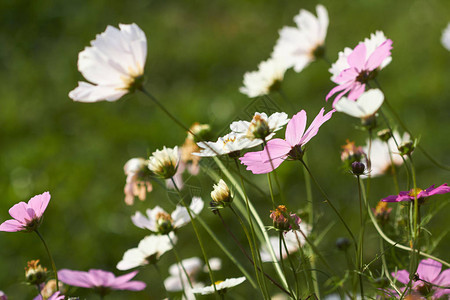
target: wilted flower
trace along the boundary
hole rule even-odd
[[[33,300],[39,300],[64,299],[64,295],[60,295],[59,291],[57,291],[56,281],[55,279],[51,279],[44,284],[41,284],[41,288],[40,295],[36,296]],[[63,290],[63,283],[59,281],[59,290]]]
[[[224,207],[228,205],[232,202],[233,199],[229,189],[226,183],[221,178],[218,184],[213,184],[213,190],[211,193],[211,197],[219,206]]]
[[[200,149],[196,142],[208,140],[211,134],[211,129],[208,124],[204,124],[194,123],[190,128],[190,132],[188,132],[187,136],[183,145],[181,148],[181,160],[187,167],[189,173],[193,175],[197,175],[199,171],[199,162],[201,157],[192,154],[201,150]],[[194,135],[190,134],[191,131]]]
[[[365,154],[361,146],[356,146],[354,142],[350,142],[347,138],[345,145],[341,146],[342,150],[341,155],[341,160],[349,166],[354,162],[357,161],[361,161],[361,160],[365,155]]]
[[[170,215],[165,211],[161,207],[157,206],[153,209],[146,209],[147,217],[141,213],[137,211],[131,218],[133,223],[138,227],[149,230],[156,233],[163,234],[167,234],[172,231],[187,224],[190,220],[190,218],[187,210],[184,206],[177,205],[175,210]],[[194,216],[200,213],[203,208],[204,204],[203,200],[198,197],[193,197],[191,203],[189,207]]]
[[[374,125],[374,116],[381,106],[384,100],[384,96],[382,92],[378,89],[372,89],[365,92],[355,101],[349,99],[343,96],[335,105],[336,111],[345,113],[351,116],[361,119],[363,124],[367,126]]]
[[[378,69],[383,63],[383,61],[391,55],[392,44],[392,40],[388,39],[380,45],[371,53],[365,43],[361,43],[348,55],[347,60],[349,67],[343,70],[333,81],[337,83],[338,85],[330,91],[326,97],[327,100],[336,93],[340,92],[336,97],[333,103],[333,108],[341,97],[348,92],[350,92],[348,96],[350,100],[357,100],[365,90],[365,86],[369,80],[375,78]]]
[[[288,231],[284,233],[284,238],[289,254],[293,253],[299,250],[299,241],[301,246],[305,245],[305,240],[302,234],[297,231]],[[272,247],[277,260],[280,260],[280,239],[279,235],[277,236],[270,236],[269,240]],[[271,262],[273,261],[272,257],[264,245],[260,250],[261,254],[261,258],[263,262]],[[307,237],[311,231],[311,226],[303,222],[299,224],[299,228]],[[282,258],[284,259],[288,257],[283,245],[282,250]]]
[[[447,27],[443,30],[441,40],[442,45],[448,50],[450,51],[450,23],[448,23]]]
[[[279,166],[286,159],[300,160],[303,155],[303,151],[302,147],[313,137],[317,134],[321,125],[331,118],[334,110],[331,111],[324,115],[324,109],[323,107],[305,132],[307,118],[305,110],[303,110],[294,115],[287,125],[286,132],[286,140],[278,139],[269,140],[263,151],[253,152],[249,152],[240,158],[241,163],[247,166],[247,170],[251,171],[255,174],[263,174],[271,172]]]
[[[32,285],[39,285],[47,280],[47,269],[43,267],[39,264],[39,260],[32,260],[28,262],[27,261],[27,266],[25,269],[25,275],[27,283],[31,284]]]
[[[3,222],[0,226],[0,231],[11,232],[24,231],[28,232],[36,230],[39,226],[42,220],[44,213],[49,202],[51,197],[49,192],[44,192],[43,194],[37,195],[30,199],[28,203],[20,202],[9,209],[9,214],[14,218]]]
[[[244,277],[240,277],[238,278],[231,278],[227,279],[224,281],[219,281],[215,282],[215,287],[219,294],[221,294],[226,293],[227,289],[238,285],[245,281],[247,279]],[[213,285],[211,285],[206,287],[200,288],[194,288],[192,291],[193,293],[198,294],[206,295],[215,293],[215,290]]]
[[[259,144],[270,139],[274,136],[274,132],[280,130],[289,120],[288,115],[283,112],[279,113],[279,112],[274,113],[269,117],[264,113],[259,113],[257,111],[251,121],[252,122],[244,121],[235,121],[230,125],[230,129],[235,133],[241,137],[247,138],[251,140],[259,139],[260,140]]]
[[[163,254],[173,248],[171,241],[171,239],[174,244],[176,241],[176,236],[174,235],[170,238],[166,235],[151,235],[146,237],[140,241],[138,247],[130,249],[125,252],[121,261],[117,265],[117,269],[122,270],[128,270],[137,267],[156,263]]]
[[[85,102],[95,102],[103,100],[112,101],[116,101],[129,92],[139,87],[142,83],[142,78],[147,52],[147,42],[144,32],[135,24],[119,24],[119,29],[109,25],[104,32],[96,36],[95,40],[91,42],[91,47],[86,47],[83,51],[79,53],[78,62],[78,69],[89,82],[79,82],[79,86],[69,93],[69,97],[76,101]]]
[[[440,194],[450,193],[450,186],[449,188],[446,183],[440,186],[435,188],[433,185],[428,188],[424,190],[420,189],[421,188],[412,189],[409,191],[402,191],[397,195],[392,195],[382,199],[381,201],[388,202],[414,201],[416,197],[419,201],[419,203],[423,203],[427,198],[433,195]]]
[[[416,274],[418,278],[413,280],[412,287],[413,292],[417,293],[417,296],[430,297],[429,299],[439,299],[444,296],[450,294],[450,289],[436,287],[446,287],[450,286],[450,269],[447,269],[441,272],[442,267],[441,263],[432,259],[425,259],[420,261]],[[396,280],[406,285],[410,280],[410,273],[406,270],[399,270],[391,274],[394,278]],[[388,290],[389,293],[394,295],[398,294],[393,290]],[[404,287],[400,289],[401,293],[405,288]]]
[[[252,98],[269,94],[272,91],[278,90],[283,79],[286,68],[283,60],[279,59],[273,59],[271,58],[266,61],[261,62],[258,67],[258,71],[248,72],[244,74],[244,86],[240,88],[240,92],[247,95]]]
[[[275,210],[271,210],[270,218],[273,220],[273,224],[276,229],[281,231],[296,230],[299,228],[299,223],[300,225],[301,220],[296,214],[287,212],[287,208],[283,205],[279,205]]]
[[[177,166],[179,161],[180,156],[178,151],[178,147],[176,146],[173,148],[166,148],[164,145],[163,150],[158,150],[152,153],[149,159],[148,166],[151,171],[164,179],[168,179],[174,176],[177,170]]]
[[[272,56],[277,59],[284,60],[286,63],[287,68],[293,67],[296,72],[300,72],[313,61],[317,58],[323,56],[324,52],[324,46],[329,20],[327,11],[325,7],[321,5],[316,6],[317,17],[310,12],[302,9],[299,14],[294,17],[294,20],[298,27],[284,27],[279,31],[280,36],[274,48]]]
[[[141,281],[131,281],[132,278],[135,277],[138,271],[136,271],[117,277],[112,273],[107,271],[96,269],[91,269],[87,272],[63,269],[58,272],[59,280],[68,285],[86,288],[91,288],[101,295],[106,295],[112,290],[121,290],[140,291],[146,288],[146,284]]]
[[[124,171],[127,177],[126,180],[126,184],[124,188],[125,198],[125,203],[128,205],[133,205],[135,196],[137,196],[141,201],[145,200],[147,192],[152,192],[152,185],[149,179],[150,175],[150,172],[148,168],[148,161],[142,158],[133,158],[128,160],[124,167]]]
[[[387,202],[379,201],[376,207],[372,209],[373,212],[376,218],[382,223],[384,223],[388,221],[390,213],[391,213],[392,209],[393,208],[388,208],[388,204]]]
[[[261,144],[261,140],[251,140],[244,138],[237,134],[233,132],[231,132],[222,137],[219,137],[216,142],[208,142],[210,141],[198,142],[197,145],[201,148],[201,152],[192,154],[204,157],[211,157],[219,155],[223,155],[227,154],[232,155],[239,154],[240,150],[253,147]]]

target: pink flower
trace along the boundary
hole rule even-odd
[[[373,79],[376,75],[375,70],[380,67],[384,60],[391,55],[392,44],[392,40],[388,39],[380,45],[367,57],[367,52],[366,45],[362,43],[355,47],[352,53],[348,56],[347,60],[349,67],[341,72],[334,81],[340,85],[335,87],[327,94],[326,99],[327,100],[336,93],[340,92],[336,97],[333,103],[333,107],[342,96],[348,92],[348,99],[353,100],[357,100],[365,90],[365,87],[368,80]]]
[[[50,300],[64,300],[65,298],[65,296],[59,293],[61,292],[57,291],[48,298],[45,299]],[[44,300],[43,296],[41,295],[39,295],[32,300]],[[1,300],[1,297],[0,299]]]
[[[87,272],[63,269],[58,272],[59,280],[64,283],[70,285],[85,288],[92,288],[102,295],[106,295],[111,290],[122,290],[139,291],[145,289],[146,285],[144,282],[138,281],[129,281],[139,272],[136,271],[117,277],[112,273],[107,271],[96,269],[91,269]]]
[[[417,271],[418,279],[413,280],[412,290],[424,296],[428,296],[432,293],[431,299],[438,299],[447,294],[450,294],[450,289],[443,289],[433,286],[433,285],[446,287],[450,285],[450,269],[447,269],[441,272],[442,264],[439,262],[432,259],[423,259],[419,264]],[[406,270],[400,270],[392,273],[392,276],[398,281],[404,284],[409,284],[409,272]]]
[[[25,231],[29,232],[37,229],[41,223],[43,214],[49,202],[51,197],[49,192],[44,192],[43,194],[37,195],[30,199],[28,203],[20,202],[9,209],[9,214],[14,218],[3,222],[0,226],[0,231],[10,232]]]
[[[422,190],[418,188],[414,189],[410,191],[402,191],[397,195],[391,195],[387,197],[382,199],[382,201],[387,202],[415,201],[414,200],[415,196],[420,200],[422,201],[426,198],[433,195],[438,194],[442,194],[449,193],[450,191],[450,187],[448,187],[446,183],[442,185],[436,188],[435,189],[434,184],[425,190]]]
[[[249,152],[240,158],[242,164],[246,165],[248,170],[252,171],[255,174],[263,174],[271,172],[279,166],[285,159],[301,159],[303,152],[302,147],[313,137],[317,134],[321,125],[331,118],[332,115],[335,110],[333,110],[324,115],[324,107],[322,109],[305,132],[307,118],[305,110],[303,110],[294,115],[288,124],[286,129],[285,140],[279,139],[275,139],[268,141],[264,150],[256,152]],[[268,153],[269,151],[270,157],[269,159]]]

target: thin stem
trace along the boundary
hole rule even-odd
[[[281,237],[282,243],[286,252],[289,263],[293,273],[295,282],[296,290],[296,295],[299,295],[299,287],[298,278],[296,272],[296,270],[291,260],[291,256],[288,250],[284,236],[282,232],[280,236]],[[281,260],[284,258],[280,257]]]
[[[177,263],[178,272],[179,272],[180,281],[182,288],[184,296],[187,298],[186,291],[184,284],[184,280],[182,276],[183,273],[183,271],[188,281],[188,283],[191,289],[193,288],[192,281],[191,283],[190,277],[187,272],[182,263],[180,256],[179,256],[174,243],[169,234],[167,236],[172,246],[172,249],[174,253]],[[196,299],[196,295],[194,293],[194,295]]]
[[[175,181],[172,176],[171,180],[178,194],[183,205],[186,209],[190,218],[194,231],[199,242],[200,247],[206,264],[208,269],[209,275],[216,295],[218,294],[217,291],[215,282],[211,267],[210,266],[209,262],[204,246],[197,228],[195,220],[190,209],[187,205],[183,198],[179,189]]]
[[[386,260],[384,246],[383,240],[384,239],[380,238],[380,249],[381,253],[382,269],[382,273],[384,273],[386,277],[389,281],[392,288],[399,294],[401,294],[396,286],[389,273],[389,272]]]
[[[360,213],[360,226],[359,243],[358,247],[357,264],[358,273],[360,288],[361,299],[365,300],[364,299],[363,280],[361,272],[362,272],[363,260],[363,253],[364,233],[365,223],[363,219],[362,199],[361,192],[360,177],[358,174],[356,177],[357,181],[359,201]]]
[[[156,270],[158,274],[160,280],[164,291],[167,297],[169,298],[169,296],[168,292],[165,287],[162,275],[160,270],[157,264],[158,263],[153,263],[155,264],[152,264]]]
[[[309,175],[325,199],[325,202],[332,208],[339,218],[347,230],[351,237],[354,243],[355,247],[355,251],[357,251],[357,243],[355,238],[352,232],[343,218],[336,208],[329,199],[328,197],[320,185],[312,174],[310,170],[304,161],[301,161],[305,168],[308,172]]]
[[[287,275],[286,270],[284,265],[283,256],[283,251],[282,240],[283,240],[282,236],[283,232],[280,231],[279,234],[279,261],[282,269],[285,275],[286,273]],[[293,295],[295,295],[290,284],[289,286],[289,290],[292,295]],[[295,298],[295,296],[294,296],[294,300]]]
[[[284,204],[286,203],[283,192],[282,193],[281,185],[280,185],[276,171],[276,170],[273,165],[273,162],[271,158],[269,148],[268,149],[266,140],[263,140],[263,144],[269,159],[270,164],[272,169],[277,186],[279,192],[282,198],[282,203]],[[271,195],[273,205],[273,209],[275,209],[276,205],[275,205],[273,193],[271,180],[270,175],[270,171],[267,175],[268,177]]]
[[[56,290],[59,291],[59,283],[57,271],[56,266],[49,249],[45,241],[42,236],[36,228],[35,231],[38,236],[42,242],[44,246],[48,256],[51,262],[52,268],[55,275],[56,286]]]

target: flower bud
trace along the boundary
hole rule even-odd
[[[39,263],[39,260],[32,260],[28,262],[27,261],[27,266],[25,269],[26,282],[32,285],[40,285],[40,284],[45,282],[47,278],[47,269],[42,267]]]
[[[171,179],[175,174],[177,169],[179,158],[178,147],[170,148],[166,148],[164,145],[163,150],[158,150],[152,153],[152,155],[149,159],[148,168],[157,175],[165,179]]]
[[[348,238],[342,237],[340,238],[338,238],[335,243],[336,243],[336,247],[340,250],[344,251],[348,249],[351,244],[350,240]]]
[[[352,166],[352,173],[357,176],[359,176],[363,174],[365,170],[365,165],[361,162],[356,161],[354,162],[353,162],[351,166]]]
[[[214,184],[213,189],[212,193],[211,191],[211,199],[219,205],[217,206],[224,207],[228,205],[231,204],[232,200],[233,200],[228,187],[226,183],[221,179],[218,184]]]
[[[399,150],[401,155],[409,155],[414,151],[415,147],[415,143],[412,141],[405,141],[407,142],[403,142],[400,146],[399,144],[398,150]]]
[[[388,129],[384,129],[377,132],[377,134],[378,138],[385,142],[387,142],[392,136],[392,134],[390,130]]]

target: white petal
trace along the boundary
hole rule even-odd
[[[368,116],[372,115],[376,113],[383,103],[384,99],[384,94],[378,89],[372,89],[368,91],[363,93],[357,101],[358,106],[364,111],[366,116]]]
[[[200,213],[204,206],[204,201],[199,197],[194,197],[193,196],[192,201],[189,207],[192,212],[196,215]]]
[[[124,253],[123,259],[117,264],[117,269],[122,270],[128,270],[146,264],[146,256],[137,248],[133,248],[128,250]]]
[[[336,111],[345,113],[351,116],[355,117],[360,118],[364,116],[364,112],[360,110],[359,106],[356,102],[345,97],[343,97],[336,103],[335,107]]]
[[[140,228],[144,229],[148,229],[152,231],[156,231],[156,229],[154,225],[154,222],[152,222],[147,218],[140,212],[136,212],[131,218],[134,225]]]
[[[113,86],[98,86],[90,84],[86,82],[79,82],[79,86],[73,90],[69,93],[69,97],[75,101],[84,102],[97,102],[103,100],[111,101],[115,101],[119,99],[124,95],[128,93],[128,90],[123,89],[119,89]]]
[[[177,205],[176,209],[172,212],[171,216],[173,220],[173,226],[176,228],[182,227],[183,226],[190,222],[190,218],[186,208],[182,206],[178,205]]]

